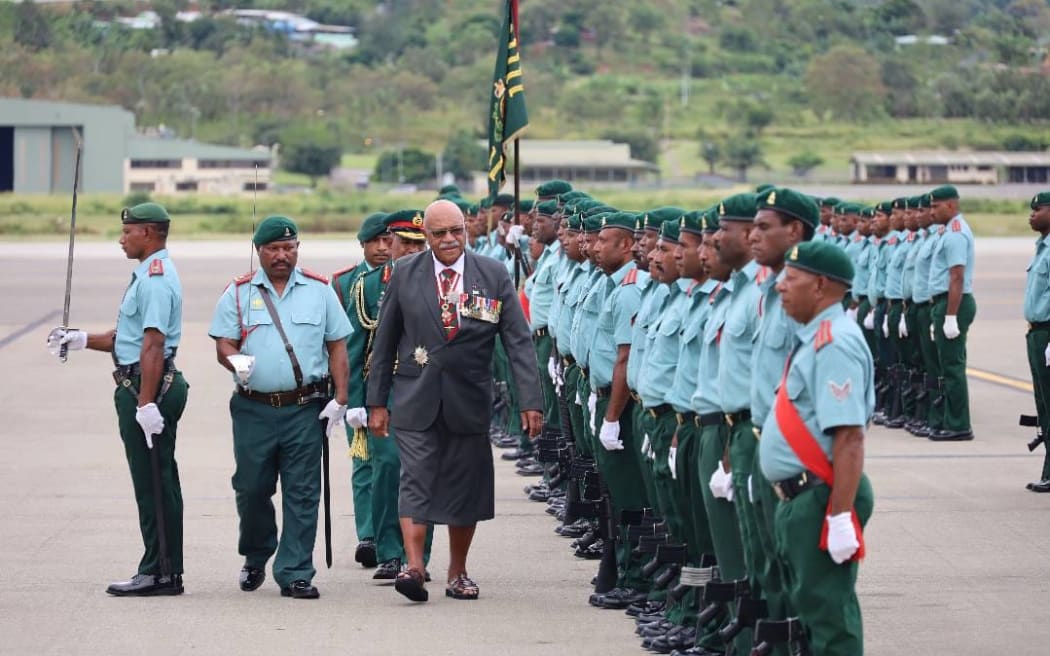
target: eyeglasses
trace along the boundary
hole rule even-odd
[[[454,237],[459,237],[464,235],[466,229],[462,226],[458,226],[454,227],[442,229],[427,230],[430,237],[438,239],[443,239],[446,235],[450,235]]]

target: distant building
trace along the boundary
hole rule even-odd
[[[577,184],[627,186],[645,183],[659,177],[659,167],[653,163],[631,158],[629,145],[605,140],[589,140],[571,141],[522,139],[520,143],[521,179],[522,184],[537,184],[550,179],[561,179]],[[508,167],[508,176],[513,173]]]
[[[1050,152],[992,152],[916,151],[912,152],[857,152],[851,158],[851,175],[853,183],[884,184],[891,183],[912,184],[995,184],[1004,183],[1027,184],[1045,184],[1050,182]]]
[[[270,183],[271,161],[270,152],[199,143],[195,141],[143,136],[136,132],[133,114],[121,107],[7,98],[0,98],[0,192],[33,193],[65,193],[71,191],[73,183],[75,148],[74,130],[81,135],[83,142],[80,189],[85,192],[126,193],[133,191],[147,191],[166,195],[199,192],[222,194],[246,192],[255,188],[257,178],[259,191],[267,189]]]

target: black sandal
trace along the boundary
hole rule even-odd
[[[446,590],[446,596],[454,599],[463,600],[476,600],[479,596],[479,589],[476,583],[469,578],[465,573],[461,573],[455,579],[448,583]]]
[[[412,601],[419,602],[428,602],[429,594],[424,585],[424,574],[416,569],[407,569],[397,575],[394,586],[396,591],[403,595]]]

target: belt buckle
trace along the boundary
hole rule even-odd
[[[274,392],[269,394],[269,402],[272,407],[277,408],[282,407],[282,403],[280,397],[280,393]]]
[[[693,422],[695,427],[699,429],[702,428],[701,420],[699,415],[698,415],[694,417]]]
[[[684,419],[684,415],[681,413],[676,412],[676,422],[678,426],[680,426],[684,425],[685,421]]]
[[[752,431],[756,440],[760,440],[761,438],[761,430],[759,427],[753,426]]]
[[[657,414],[654,409],[649,409],[645,410],[650,416],[653,420],[657,418]]]
[[[307,405],[311,399],[308,396],[300,395],[296,397],[296,405],[300,406]]]
[[[775,493],[779,500],[786,503],[789,499],[782,489],[780,483],[773,483],[772,485]]]
[[[724,415],[726,422],[731,429],[734,425],[734,421],[731,413],[725,413]]]

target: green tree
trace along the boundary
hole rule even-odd
[[[624,11],[622,7],[610,2],[601,2],[596,4],[587,17],[585,25],[593,30],[595,34],[595,42],[599,56],[604,48],[622,41],[625,31]]]
[[[879,64],[871,55],[860,48],[850,45],[840,45],[811,60],[806,73],[806,87],[810,94],[813,108],[825,108],[838,118],[850,121],[861,121],[873,118],[880,114],[885,93]]]
[[[49,48],[52,43],[52,37],[51,26],[45,13],[34,0],[24,0],[16,7],[13,28],[13,34],[15,42],[34,52]]]
[[[728,138],[724,147],[725,151],[724,162],[737,171],[738,180],[743,183],[747,182],[747,170],[764,163],[763,152],[760,142],[746,134],[741,134]]]
[[[614,129],[605,131],[601,136],[614,142],[628,144],[630,149],[630,156],[634,159],[650,162],[656,162],[659,156],[659,145],[656,138],[650,133],[643,130],[632,130]]]
[[[317,178],[329,175],[331,171],[340,161],[342,154],[342,147],[335,144],[331,130],[318,126],[304,126],[289,129],[281,133],[281,168],[289,172],[307,175],[310,179],[311,187],[316,187]]]
[[[375,167],[374,178],[381,182],[411,183],[415,184],[435,181],[436,164],[434,155],[417,148],[405,148],[397,150],[389,150],[382,153],[378,159]]]
[[[449,139],[442,154],[442,167],[443,171],[452,173],[456,179],[461,181],[470,179],[473,172],[484,170],[486,163],[486,153],[485,148],[476,137],[466,131],[461,130],[453,134]]]
[[[788,161],[789,166],[791,166],[795,175],[801,177],[805,177],[815,168],[823,164],[825,160],[821,156],[811,151],[805,151],[794,154]]]
[[[721,160],[722,154],[722,149],[718,142],[712,139],[702,138],[700,148],[700,155],[708,165],[708,173],[715,176],[715,166]]]

